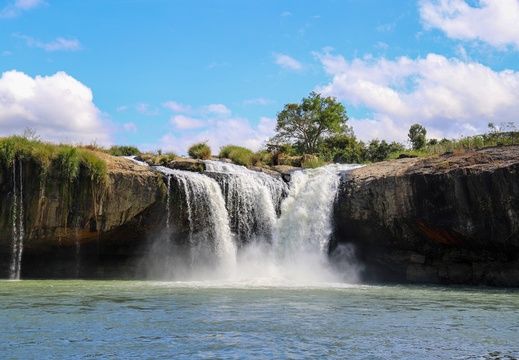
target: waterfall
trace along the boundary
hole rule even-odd
[[[354,169],[360,165],[346,165],[334,164],[313,169],[293,172],[291,177],[289,194],[281,206],[281,215],[278,220],[276,230],[275,253],[282,258],[294,257],[302,253],[314,253],[327,254],[330,236],[333,230],[332,217],[333,203],[336,195],[341,173]]]
[[[232,269],[236,260],[236,250],[229,225],[229,220],[223,196],[220,188],[216,181],[202,174],[172,169],[160,166],[154,166],[155,170],[177,181],[179,190],[182,190],[189,221],[190,232],[189,237],[192,267],[202,266],[215,260],[215,255],[219,270],[226,271]]]
[[[332,220],[333,204],[336,196],[341,174],[361,165],[330,165],[314,169],[298,170],[291,173],[291,179],[288,185],[279,178],[230,163],[205,160],[205,173],[197,173],[156,166],[151,167],[165,176],[167,189],[166,228],[168,239],[172,232],[180,235],[167,244],[168,249],[160,248],[149,259],[156,267],[163,262],[158,258],[166,256],[164,262],[174,271],[161,275],[167,278],[200,279],[217,278],[234,281],[301,282],[319,283],[323,281],[355,281],[356,265],[350,265],[350,259],[354,258],[352,249],[342,249],[343,257],[334,254],[334,260],[339,257],[349,264],[339,271],[350,275],[340,277],[328,262],[329,241],[333,228]],[[172,256],[164,255],[174,249]],[[181,251],[187,247],[187,254]],[[175,225],[169,223],[176,220]]]
[[[75,237],[76,251],[75,255],[76,261],[76,278],[80,279],[79,278],[80,276],[81,264],[81,256],[80,258],[81,252],[81,247],[79,233],[80,224],[80,220],[79,215],[76,219],[75,230]]]
[[[18,160],[19,171],[17,177],[16,164],[16,160],[13,160],[13,200],[12,243],[12,251],[10,271],[10,279],[16,280],[20,279],[22,255],[23,251],[24,225],[23,227],[24,215],[23,192],[23,168],[21,159]]]
[[[226,205],[231,221],[231,228],[242,244],[257,240],[263,240],[272,241],[273,232],[277,219],[277,215],[282,198],[288,193],[288,188],[285,183],[267,174],[250,170],[242,166],[216,161],[205,160],[206,172],[224,174],[219,180],[226,201]]]
[[[166,223],[166,228],[167,234],[171,233],[170,232],[170,218],[171,214],[170,207],[170,197],[171,179],[171,175],[167,175],[166,188],[167,193],[166,194],[166,210],[167,214]],[[169,240],[169,236],[168,236],[168,240]]]

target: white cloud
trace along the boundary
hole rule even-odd
[[[203,127],[205,124],[204,122],[198,119],[190,117],[183,115],[176,115],[171,118],[170,123],[172,124],[178,129],[184,130],[189,129],[195,129]]]
[[[317,55],[326,70],[333,78],[331,83],[317,90],[326,95],[335,96],[349,106],[360,106],[370,109],[373,113],[373,120],[351,120],[355,131],[364,141],[379,136],[384,139],[402,141],[406,139],[408,128],[414,123],[420,123],[433,133],[449,138],[486,132],[488,122],[513,121],[519,111],[519,73],[509,70],[498,72],[476,62],[464,62],[458,59],[448,59],[438,54],[430,54],[425,58],[412,59],[405,57],[389,60],[383,58],[375,59],[346,61],[343,57],[325,53]]]
[[[94,105],[92,91],[85,85],[63,72],[59,72],[51,76],[37,76],[33,78],[21,72],[13,70],[3,73],[0,79],[0,136],[8,136],[14,134],[21,134],[26,127],[34,129],[43,140],[58,142],[73,142],[90,143],[95,141],[101,145],[110,145],[109,129],[103,120],[103,113]]]
[[[273,56],[274,54],[275,63],[281,66],[281,67],[296,71],[299,71],[303,69],[303,65],[299,62],[293,58],[287,55],[274,53]]]
[[[230,144],[242,146],[249,148],[254,151],[259,150],[268,138],[274,135],[275,119],[261,118],[257,125],[253,125],[248,119],[236,117],[221,119],[210,119],[203,127],[195,129],[177,129],[177,131],[165,134],[159,141],[158,147],[166,151],[173,151],[178,154],[186,154],[188,148],[196,142],[208,140],[208,145],[211,147],[213,154],[217,154],[222,146]],[[148,148],[153,151],[157,146],[143,146],[143,149]]]
[[[512,45],[519,49],[519,0],[479,0],[479,7],[472,7],[464,0],[421,0],[419,6],[420,16],[426,28],[438,28],[446,33],[447,37],[463,40],[478,40],[490,44],[495,47],[502,48],[508,45]]]
[[[137,133],[138,131],[137,125],[135,123],[129,122],[131,123],[125,123],[123,126],[123,127],[126,132]]]
[[[149,105],[145,103],[139,103],[135,105],[135,110],[141,114],[148,116],[152,116],[157,115],[161,112],[157,109],[150,109]]]
[[[274,102],[273,100],[269,100],[264,98],[257,98],[253,99],[249,99],[244,101],[244,105],[266,105],[273,104]]]
[[[37,40],[32,37],[26,35],[20,34],[14,34],[12,35],[18,38],[24,40],[29,47],[34,47],[43,49],[48,52],[59,51],[78,51],[82,49],[80,42],[76,39],[66,39],[62,37],[59,37],[52,41],[48,42],[44,42]]]
[[[204,106],[203,106],[201,110],[203,113],[212,114],[222,116],[228,116],[232,113],[231,112],[225,105],[221,104],[212,104]]]
[[[45,5],[47,3],[42,0],[17,0],[13,3],[7,4],[4,8],[0,10],[0,18],[10,18],[20,16],[23,11],[27,11],[35,8],[41,5]]]
[[[171,117],[170,124],[174,127],[173,131],[164,135],[160,140],[160,145],[142,145],[143,149],[154,150],[157,146],[166,151],[173,151],[179,154],[185,154],[190,146],[199,141],[207,140],[214,153],[218,153],[221,146],[232,144],[247,147],[255,151],[263,145],[267,139],[274,135],[275,119],[261,117],[256,125],[247,119],[234,115],[231,110],[222,104],[214,104],[206,105],[195,108],[189,105],[184,105],[171,101],[163,104],[163,105],[177,113]]]
[[[176,102],[174,101],[169,101],[165,103],[164,102],[163,107],[180,113],[189,114],[193,113],[193,109],[188,105],[184,105]]]

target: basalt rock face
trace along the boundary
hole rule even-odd
[[[41,166],[31,161],[15,162],[9,166],[0,163],[0,278],[8,278],[12,259],[14,198],[18,195],[18,203],[22,205],[23,249],[21,278],[54,278],[79,277],[85,278],[128,277],[138,276],[138,262],[165,227],[166,219],[165,213],[166,189],[162,177],[147,167],[138,165],[126,159],[100,154],[108,167],[108,178],[105,184],[96,183],[81,170],[78,177],[71,181],[64,179],[59,170],[52,167],[44,171]],[[182,233],[184,217],[178,215],[174,227],[178,233]],[[13,166],[20,174],[13,177]],[[172,203],[178,200],[173,198]]]
[[[519,146],[489,148],[475,152],[445,155],[430,159],[410,158],[374,164],[353,171],[350,175],[343,177],[335,208],[335,241],[355,244],[359,256],[365,265],[365,280],[449,284],[481,284],[497,286],[519,286]]]

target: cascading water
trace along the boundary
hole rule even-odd
[[[219,180],[226,202],[226,207],[231,217],[231,228],[242,244],[257,240],[264,240],[271,241],[281,201],[288,192],[288,188],[285,183],[267,174],[250,170],[242,166],[218,161],[209,161],[204,161],[206,168],[206,172],[224,174]]]
[[[236,261],[236,249],[229,226],[229,220],[221,190],[216,181],[202,174],[171,169],[160,166],[152,167],[177,183],[182,190],[190,226],[189,241],[192,268],[203,267],[215,260],[219,271],[224,272],[232,271]]]
[[[23,189],[23,172],[22,161],[18,159],[19,172],[16,171],[16,160],[13,160],[13,208],[12,212],[13,216],[12,226],[12,251],[10,271],[10,279],[16,280],[20,279],[23,248],[24,228],[23,224],[24,218]]]
[[[275,248],[277,253],[283,257],[292,257],[301,252],[327,252],[329,239],[333,230],[331,218],[333,203],[336,195],[341,172],[347,171],[358,167],[358,165],[346,165],[334,164],[313,169],[293,172],[291,177],[289,194],[282,204],[281,215],[277,223]]]
[[[168,242],[170,234],[170,217],[181,216],[187,219],[189,234],[187,238],[190,259],[185,270],[186,260],[183,254],[173,258],[168,257],[165,262],[176,269],[165,276],[175,278],[190,279],[222,278],[231,281],[248,281],[272,283],[310,282],[314,284],[324,281],[343,281],[346,277],[337,275],[328,262],[329,241],[332,230],[332,212],[341,173],[354,169],[360,165],[330,165],[315,169],[293,171],[289,185],[280,179],[264,173],[253,171],[237,165],[216,161],[204,161],[206,169],[205,174],[176,170],[160,166],[151,167],[166,177],[167,195],[166,211],[167,215],[166,227]],[[353,259],[351,249],[343,249],[341,254],[349,264],[340,271],[351,275],[346,281],[354,281],[355,265],[349,260]],[[161,249],[155,253],[162,254],[183,239],[168,244],[167,250]],[[174,262],[185,262],[176,268]],[[177,203],[177,207],[171,208],[171,202]],[[152,261],[157,262],[155,254]]]

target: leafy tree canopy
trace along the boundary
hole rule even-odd
[[[420,150],[424,148],[426,144],[426,135],[427,131],[422,125],[418,124],[415,124],[411,126],[409,130],[408,137],[411,143],[414,150]]]
[[[351,129],[346,124],[348,118],[344,106],[333,97],[321,97],[321,95],[315,92],[311,92],[308,97],[303,98],[299,104],[290,103],[285,105],[283,110],[277,116],[277,124],[275,130],[278,133],[269,141],[278,144],[290,144],[304,153],[313,154],[317,152],[322,141],[334,134],[352,134]]]

